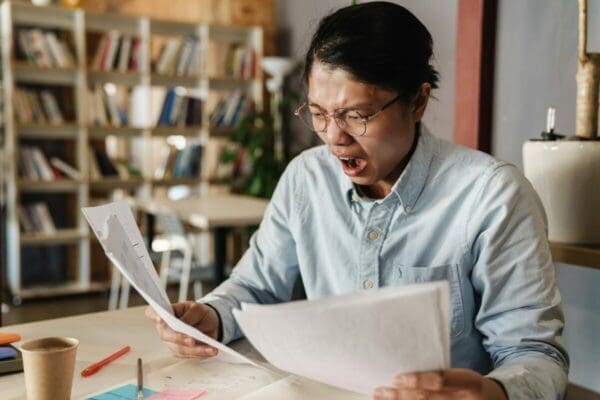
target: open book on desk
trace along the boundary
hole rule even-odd
[[[249,341],[272,365],[282,370],[358,393],[371,394],[375,387],[389,385],[396,373],[445,369],[450,366],[450,332],[449,289],[446,281],[364,291],[339,296],[274,305],[243,304],[242,310],[234,310],[235,318]],[[84,213],[110,259],[135,288],[171,328],[219,349],[219,357],[224,361],[257,364],[241,354],[182,322],[173,315],[167,295],[162,288],[128,203],[117,202],[98,207],[84,209]]]

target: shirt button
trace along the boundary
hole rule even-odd
[[[368,279],[363,282],[363,286],[365,289],[369,289],[373,288],[373,282],[370,280]]]
[[[373,230],[369,232],[368,236],[370,240],[376,240],[379,236],[378,232],[374,230]]]
[[[405,208],[405,210],[408,214],[412,209],[411,206],[407,205]]]
[[[354,192],[352,195],[352,201],[354,202],[358,202],[360,199],[360,197]]]

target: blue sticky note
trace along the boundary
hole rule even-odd
[[[12,359],[16,357],[17,356],[17,352],[13,347],[9,346],[0,346],[0,360],[8,359]]]
[[[107,392],[88,398],[87,400],[137,400],[137,386],[132,384],[128,384],[111,390]],[[145,399],[146,398],[158,392],[145,388],[143,390]]]

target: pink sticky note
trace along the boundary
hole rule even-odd
[[[195,390],[191,391],[175,390],[166,390],[155,394],[147,400],[192,400],[196,399],[204,394],[206,390]]]

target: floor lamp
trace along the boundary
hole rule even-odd
[[[273,119],[274,131],[274,146],[275,158],[280,162],[284,160],[284,152],[282,126],[282,117],[280,108],[283,97],[283,85],[285,76],[292,72],[296,64],[294,60],[284,57],[263,57],[261,64],[263,70],[272,77],[266,81],[267,89],[270,94],[270,108]]]

